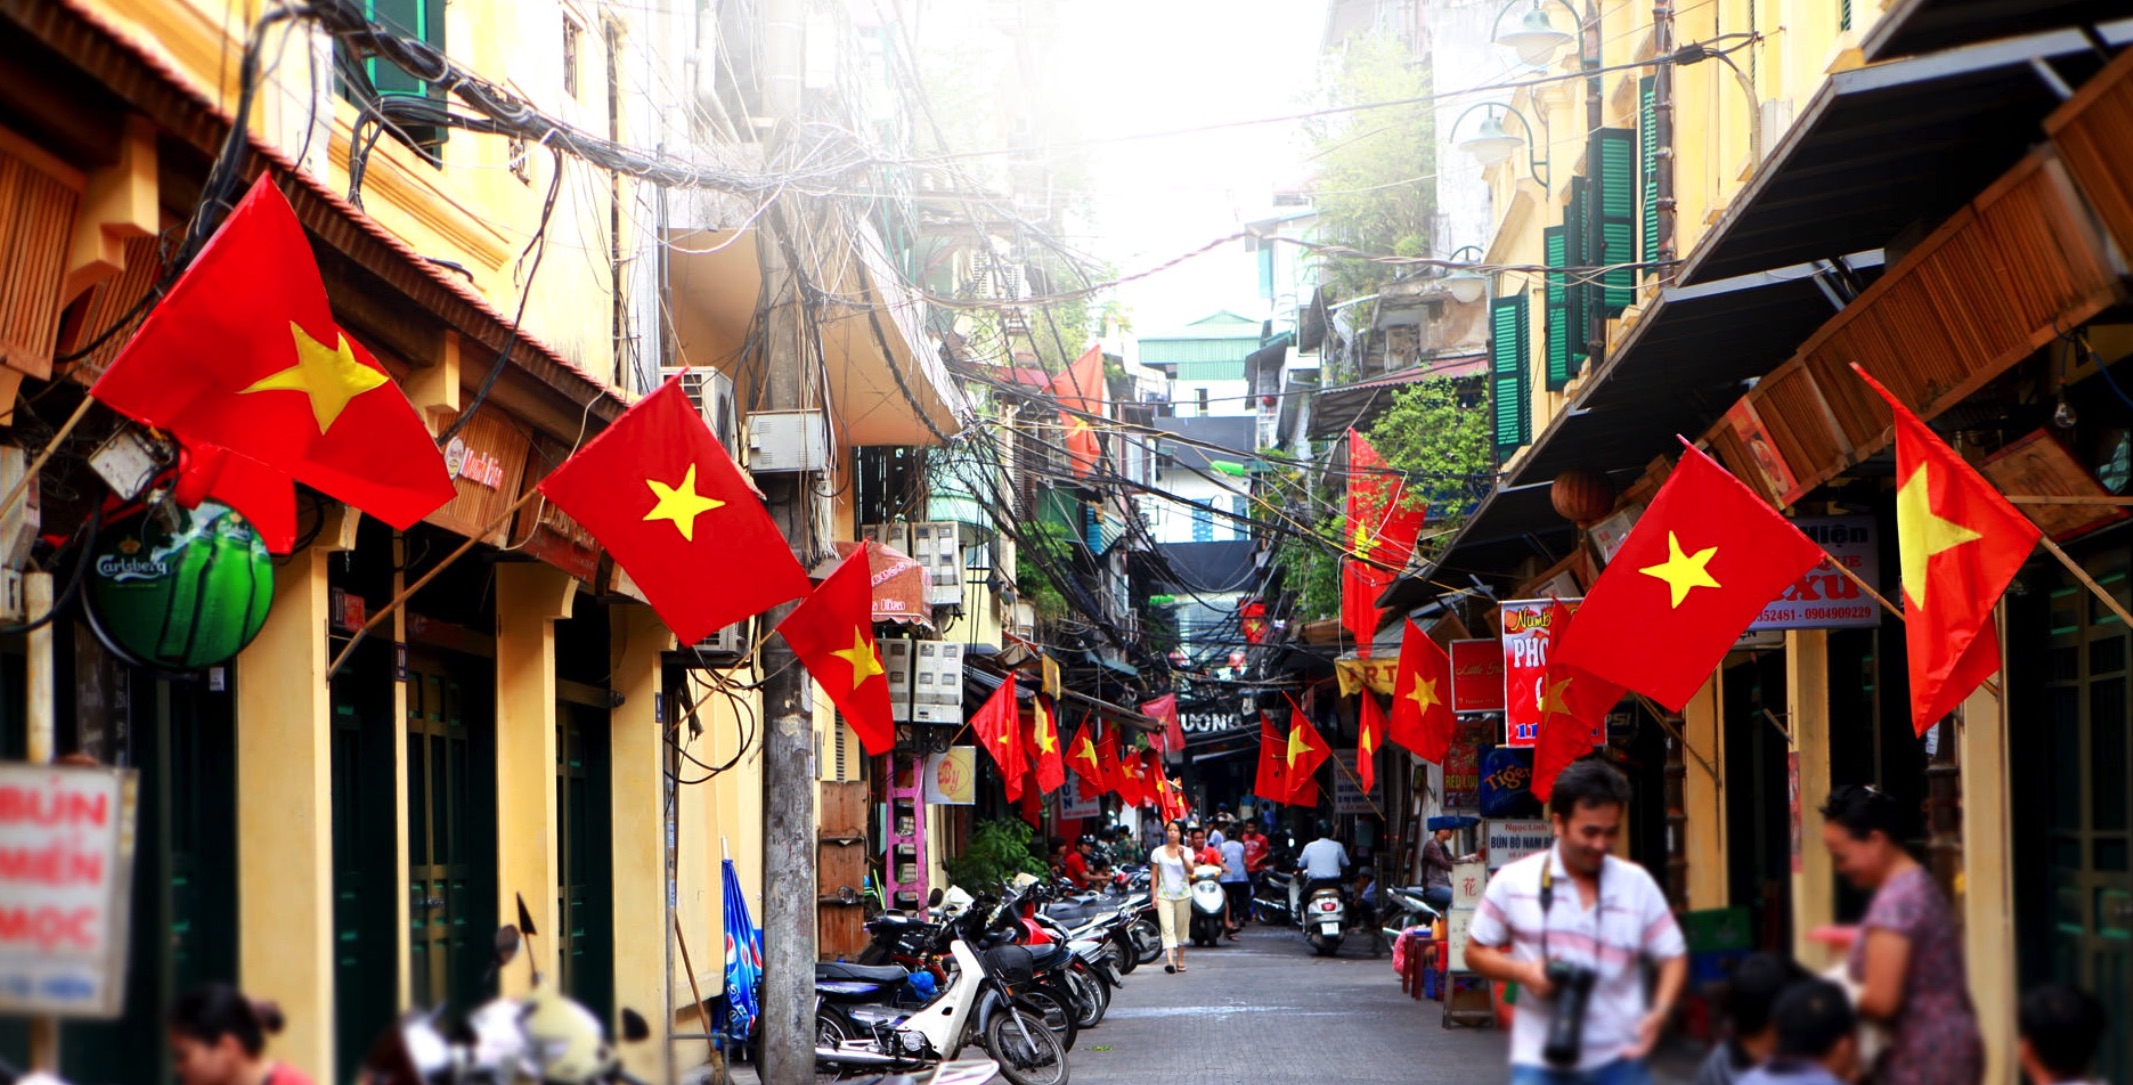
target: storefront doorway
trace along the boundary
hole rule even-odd
[[[414,1006],[471,1006],[487,993],[485,980],[496,924],[495,738],[492,663],[417,649],[410,651],[407,690],[408,859],[410,884],[410,993]]]

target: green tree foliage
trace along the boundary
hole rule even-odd
[[[944,866],[952,883],[973,894],[997,888],[1017,874],[1028,873],[1042,877],[1048,875],[1049,869],[1042,857],[1031,850],[1035,832],[1022,820],[1011,818],[981,821],[974,829],[969,846],[962,854],[946,860]]]
[[[1427,101],[1409,105],[1338,113],[1308,120],[1304,126],[1313,151],[1314,191],[1321,240],[1373,254],[1416,256],[1428,254],[1434,211],[1435,142],[1434,115]],[[1429,94],[1429,71],[1393,35],[1377,33],[1352,38],[1326,56],[1315,103],[1323,108],[1417,98]],[[1323,278],[1345,298],[1371,293],[1392,275],[1391,266],[1350,258],[1328,259]]]
[[[1433,510],[1416,549],[1428,560],[1453,536],[1492,476],[1493,462],[1485,413],[1479,409],[1479,393],[1451,380],[1427,380],[1397,390],[1388,409],[1367,430],[1365,434],[1390,467],[1407,476],[1406,501]],[[1287,587],[1297,595],[1297,617],[1303,621],[1333,617],[1339,610],[1341,548],[1345,545],[1345,520],[1340,508],[1345,488],[1335,483],[1317,494],[1317,500],[1334,506],[1313,524],[1321,542],[1286,537],[1276,545],[1276,561],[1287,570]],[[1292,472],[1283,474],[1281,485],[1293,488],[1307,485],[1308,476]]]

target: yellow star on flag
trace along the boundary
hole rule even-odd
[[[1671,594],[1671,607],[1678,608],[1695,587],[1720,588],[1721,584],[1712,577],[1707,568],[1709,562],[1718,549],[1714,546],[1705,548],[1692,555],[1686,554],[1674,532],[1668,531],[1669,559],[1662,564],[1640,568],[1639,572],[1668,583]]]
[[[644,521],[669,520],[687,541],[693,542],[693,526],[696,518],[703,513],[725,506],[726,502],[700,495],[696,489],[696,467],[692,462],[679,486],[671,486],[653,479],[645,480],[657,498],[655,508],[644,516]]]
[[[1376,749],[1375,737],[1372,729],[1368,727],[1361,727],[1358,733],[1358,747],[1363,757],[1368,757],[1373,755]]]
[[[1068,426],[1069,434],[1077,434],[1087,432],[1090,428],[1088,421],[1082,418],[1076,417],[1070,419]]]
[[[1922,464],[1900,488],[1896,501],[1901,582],[1908,607],[1920,607],[1927,596],[1927,580],[1930,557],[1981,538],[1981,533],[1940,516],[1931,507],[1927,465]]]
[[[1290,767],[1294,768],[1299,757],[1311,752],[1314,748],[1301,732],[1301,728],[1295,728],[1290,731],[1288,738],[1287,760]]]
[[[1543,716],[1561,713],[1566,714],[1570,713],[1571,709],[1567,699],[1567,694],[1573,679],[1565,678],[1559,681],[1544,684],[1538,707]]]
[[[885,674],[885,669],[879,661],[875,647],[859,628],[854,627],[852,648],[833,651],[829,654],[848,661],[853,671],[852,688],[857,689],[871,676]]]
[[[269,375],[241,390],[239,394],[281,390],[301,391],[308,395],[316,421],[322,434],[328,431],[352,399],[388,382],[388,375],[357,361],[347,338],[336,331],[337,347],[330,348],[312,338],[293,320],[290,324],[297,359],[292,366]]]
[[[1085,732],[1077,738],[1072,754],[1073,760],[1087,763],[1092,774],[1097,771],[1099,764],[1098,754],[1092,742]]]
[[[1417,677],[1406,698],[1417,704],[1419,711],[1425,713],[1432,707],[1443,703],[1436,692],[1437,680]]]
[[[1367,559],[1374,548],[1378,545],[1380,540],[1373,536],[1368,532],[1365,524],[1358,522],[1353,533],[1352,549],[1357,557]]]

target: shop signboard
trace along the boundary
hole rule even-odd
[[[1335,813],[1341,815],[1362,815],[1378,813],[1372,802],[1376,797],[1377,780],[1373,779],[1373,790],[1367,793],[1362,790],[1356,773],[1357,751],[1353,748],[1333,750],[1333,757],[1337,762],[1335,773]]]
[[[1879,586],[1878,545],[1875,519],[1867,516],[1846,517],[1799,517],[1790,521],[1829,554],[1829,558],[1799,578],[1770,603],[1747,629],[1751,630],[1858,628],[1879,626],[1882,614],[1878,605],[1835,567],[1840,564],[1869,584]]]
[[[113,1019],[124,1007],[135,833],[136,775],[130,770],[0,763],[0,1015]]]
[[[953,746],[944,752],[927,757],[924,796],[926,803],[934,805],[974,805],[977,775],[976,746]]]
[[[1449,650],[1452,673],[1452,708],[1457,713],[1503,711],[1505,704],[1504,649],[1495,639],[1452,640]]]
[[[1484,861],[1454,863],[1451,878],[1451,885],[1453,892],[1451,907],[1456,910],[1477,908],[1482,898],[1488,877],[1488,867]]]
[[[1558,601],[1573,614],[1580,600],[1544,598],[1512,601],[1502,603],[1502,647],[1505,682],[1505,745],[1516,749],[1536,746],[1541,722],[1541,690],[1555,633],[1549,626],[1551,612]]]
[[[1469,928],[1474,914],[1474,910],[1454,908],[1447,915],[1447,970],[1453,973],[1463,973],[1469,971],[1465,966],[1464,954],[1470,938]]]
[[[1486,861],[1488,869],[1492,873],[1517,860],[1547,850],[1554,842],[1552,827],[1547,820],[1489,820],[1484,822],[1484,835],[1487,850]]]
[[[1083,783],[1074,773],[1069,773],[1059,794],[1060,816],[1065,819],[1078,819],[1099,817],[1102,812],[1100,796],[1084,796]]]
[[[1476,815],[1480,812],[1480,774],[1481,748],[1494,725],[1494,720],[1488,717],[1462,716],[1456,718],[1453,737],[1443,767],[1443,809],[1446,814]]]

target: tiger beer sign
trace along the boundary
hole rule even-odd
[[[129,770],[0,763],[0,1015],[35,1015],[110,1019],[120,1015],[124,1002],[134,835],[136,776]]]

